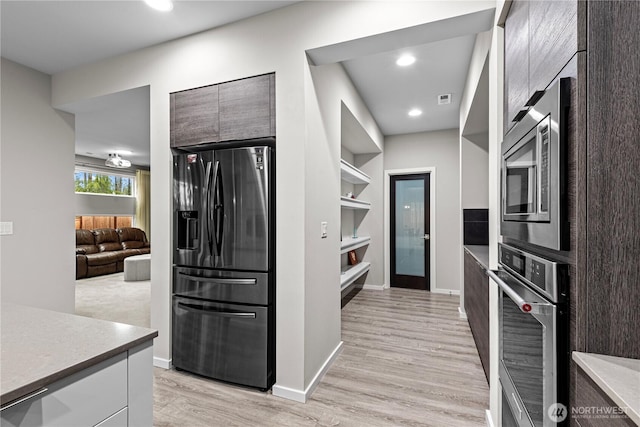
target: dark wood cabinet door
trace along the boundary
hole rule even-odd
[[[220,141],[239,140],[275,136],[274,79],[273,73],[220,84],[219,88]]]
[[[476,261],[474,257],[465,251],[464,254],[464,305],[470,327],[480,358],[488,382],[490,375],[489,338],[489,293],[488,278],[485,273],[483,267]]]
[[[587,117],[587,178],[588,198],[586,202],[587,212],[587,271],[586,282],[588,301],[586,351],[629,358],[640,358],[639,324],[640,278],[640,152],[640,103],[640,61],[634,50],[640,43],[640,1],[598,2],[588,2]]]
[[[543,90],[549,85],[578,50],[577,45],[577,10],[578,6],[577,1],[530,1],[529,6],[529,97],[536,91]]]
[[[530,98],[529,91],[529,1],[518,0],[512,3],[505,25],[504,37],[505,41],[504,64],[505,69],[504,86],[504,132],[506,133],[514,124],[513,120],[519,111],[523,109],[526,102]]]
[[[187,146],[219,141],[218,87],[217,85],[203,87],[170,94],[170,143],[171,147]]]

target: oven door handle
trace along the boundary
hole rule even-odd
[[[523,313],[539,313],[546,307],[551,306],[551,304],[544,303],[530,302],[526,301],[503,280],[493,271],[487,270],[486,272],[488,276],[492,278],[498,285],[516,304]]]

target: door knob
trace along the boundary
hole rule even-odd
[[[428,240],[430,239],[430,235],[429,234],[425,234],[424,236],[424,240]]]

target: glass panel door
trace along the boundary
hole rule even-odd
[[[423,174],[419,175],[393,176],[391,185],[392,203],[391,221],[392,227],[392,263],[391,286],[407,287],[422,289],[428,289],[428,279],[429,223],[428,219],[429,213],[429,175]]]

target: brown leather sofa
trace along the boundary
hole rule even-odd
[[[130,256],[150,253],[150,244],[143,229],[127,227],[117,229],[105,228],[90,230],[76,229],[76,279],[91,277],[124,271],[124,259]]]

